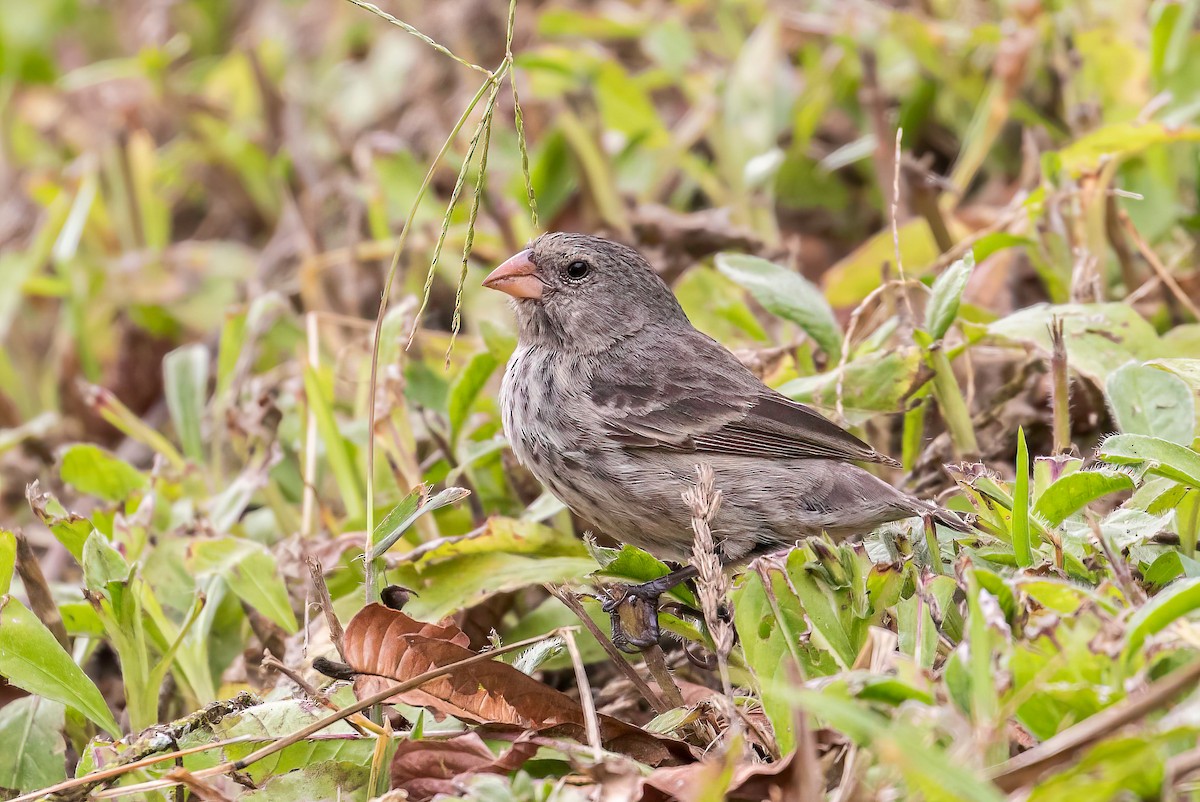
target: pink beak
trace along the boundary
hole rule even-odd
[[[515,298],[537,299],[542,296],[543,284],[536,274],[536,267],[532,261],[530,249],[525,249],[508,259],[495,269],[482,282],[485,287],[501,291]]]

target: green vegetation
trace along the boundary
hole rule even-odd
[[[392,3],[385,13],[360,0],[164,3],[0,0],[0,744],[0,795],[7,799],[65,782],[100,799],[369,799],[399,787],[414,799],[579,800],[603,785],[613,799],[763,799],[1094,800],[1199,798],[1200,272],[1196,268],[1200,174],[1200,3],[1153,0],[778,4],[755,0]],[[769,384],[844,423],[905,466],[882,476],[977,519],[971,536],[897,523],[850,544],[811,539],[734,577],[728,596],[737,643],[684,587],[663,614],[664,648],[625,658],[610,649],[596,586],[655,578],[668,568],[649,554],[593,537],[511,459],[500,427],[495,388],[516,339],[502,297],[478,288],[484,273],[542,230],[587,230],[636,244],[673,286],[695,325],[737,351]],[[349,664],[360,677],[334,683],[312,666],[317,657]]]

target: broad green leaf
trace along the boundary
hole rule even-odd
[[[1200,562],[1190,558],[1177,551],[1169,551],[1161,554],[1154,561],[1143,573],[1144,581],[1150,585],[1160,587],[1167,585],[1178,578],[1200,578]]]
[[[936,278],[932,286],[932,294],[926,309],[926,332],[936,341],[942,338],[956,319],[963,292],[974,268],[975,262],[973,253],[969,250],[963,258],[956,261]]]
[[[66,778],[66,747],[63,731],[65,721],[64,708],[61,703],[34,695],[10,701],[0,709],[0,743],[5,745],[0,751],[0,787],[26,793],[58,783]]]
[[[988,334],[1010,341],[1035,344],[1046,353],[1052,352],[1048,327],[1054,316],[1062,319],[1069,366],[1101,387],[1107,375],[1132,360],[1150,359],[1158,356],[1159,340],[1152,326],[1129,306],[1119,303],[1093,304],[1036,305],[1007,316],[989,325]]]
[[[305,699],[285,699],[266,702],[224,719],[212,734],[223,739],[246,737],[251,740],[224,748],[227,759],[238,759],[251,753],[267,742],[286,736],[314,722],[328,713],[326,709]],[[248,768],[251,777],[259,781],[275,775],[281,775],[311,764],[334,760],[369,764],[375,738],[354,738],[354,731],[343,722],[337,722],[321,732],[326,738],[310,738],[292,745]]]
[[[1109,462],[1120,464],[1147,463],[1153,472],[1195,488],[1200,488],[1200,454],[1189,448],[1158,438],[1132,434],[1122,434],[1107,438],[1099,448],[1100,457]]]
[[[623,134],[631,140],[636,140],[645,148],[656,148],[669,142],[669,135],[659,116],[654,104],[645,89],[615,60],[602,61],[591,81],[605,127]]]
[[[64,704],[78,711],[115,738],[120,737],[121,732],[98,689],[38,618],[12,596],[0,596],[0,673],[12,684],[32,693]]]
[[[746,302],[744,293],[738,291],[738,285],[718,270],[689,270],[671,287],[693,326],[726,345],[751,341],[766,342],[769,338],[763,327]]]
[[[1053,528],[1069,516],[1079,511],[1092,502],[1113,493],[1134,490],[1134,481],[1129,475],[1121,471],[1109,469],[1096,469],[1067,474],[1051,484],[1037,499],[1034,512],[1044,518]]]
[[[876,351],[849,361],[843,369],[838,368],[816,375],[792,380],[780,386],[778,391],[796,400],[828,410],[837,409],[838,377],[844,372],[842,385],[844,410],[851,424],[860,423],[876,413],[892,413],[899,410],[903,402],[917,387],[921,362],[921,350],[914,346],[882,351]]]
[[[1200,141],[1200,128],[1187,126],[1170,127],[1160,122],[1134,123],[1127,122],[1107,125],[1086,134],[1059,152],[1062,169],[1076,176],[1097,169],[1102,160],[1113,159],[1121,160],[1141,152],[1154,145],[1176,142],[1191,142]]]
[[[831,363],[836,363],[841,357],[842,333],[829,304],[818,288],[798,273],[761,258],[745,254],[721,253],[716,256],[715,263],[721,273],[749,291],[759,303],[771,313],[794,323],[811,336],[826,354]]]
[[[1162,630],[1176,620],[1200,607],[1200,578],[1187,578],[1176,581],[1164,588],[1134,613],[1128,621],[1125,654],[1128,658],[1138,653],[1146,638]]]
[[[1128,737],[1112,737],[1102,741],[1052,775],[1040,781],[1025,798],[1030,802],[1074,802],[1081,800],[1158,799],[1164,783],[1164,774],[1168,758],[1175,752],[1171,742],[1178,734],[1148,732]]]
[[[124,501],[134,492],[148,486],[147,477],[124,461],[97,446],[89,444],[77,444],[68,447],[61,457],[60,473],[63,480],[80,492],[112,502]]]
[[[500,362],[490,351],[482,351],[472,356],[469,362],[456,376],[450,386],[448,401],[448,414],[451,431],[451,446],[456,445],[462,433],[462,428],[475,401]]]
[[[810,630],[799,601],[788,585],[786,575],[777,568],[772,567],[767,570],[772,586],[766,589],[760,575],[753,571],[747,572],[732,593],[736,628],[746,662],[756,678],[765,713],[770,721],[781,750],[790,750],[795,744],[794,713],[782,690],[798,679],[828,675],[836,672],[837,665],[829,653],[818,649],[803,635]]]
[[[194,575],[219,574],[240,599],[289,633],[295,633],[299,628],[283,581],[280,576],[275,558],[263,545],[253,541],[232,537],[199,541],[192,543],[189,556],[189,567]]]
[[[1147,363],[1148,366],[1167,371],[1183,381],[1188,388],[1191,396],[1198,426],[1200,426],[1200,359],[1190,358],[1169,358],[1155,360]],[[1199,342],[1191,353],[1200,353],[1200,342]],[[1164,337],[1163,341],[1165,345],[1168,338]]]
[[[1123,433],[1158,437],[1182,445],[1190,445],[1194,438],[1195,426],[1195,410],[1192,393],[1182,379],[1169,372],[1146,365],[1129,363],[1109,374],[1106,385],[1106,394],[1116,422]]]
[[[813,628],[828,645],[842,667],[848,669],[853,665],[863,645],[867,629],[864,619],[859,619],[850,608],[848,597],[851,591],[844,589],[834,590],[827,587],[811,572],[807,570],[805,553],[798,549],[789,553],[787,561],[788,578]]]
[[[405,607],[405,613],[419,620],[436,621],[453,612],[474,606],[496,594],[549,582],[562,582],[582,579],[596,569],[596,562],[588,555],[584,544],[573,537],[532,522],[493,517],[478,535],[445,542],[423,554],[414,562],[403,563],[388,571],[389,580],[417,592]]]
[[[204,441],[202,431],[202,422],[207,393],[209,370],[209,350],[201,344],[192,344],[172,351],[163,359],[164,391],[170,416],[185,453],[193,462],[202,463],[204,458]]]
[[[301,762],[294,770],[267,772],[265,782],[255,790],[239,795],[243,802],[344,802],[367,798],[366,786],[370,778],[370,769],[374,739],[362,738],[355,741],[341,741],[340,752],[348,753],[345,759]],[[282,752],[297,752],[296,746],[286,748]],[[253,748],[261,748],[265,743],[252,743]],[[226,754],[232,756],[236,750],[227,749]],[[312,744],[311,739],[295,746]]]

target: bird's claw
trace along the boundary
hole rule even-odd
[[[658,604],[659,594],[646,592],[641,586],[626,586],[621,593],[611,597],[602,604],[602,609],[610,615],[611,638],[615,646],[626,653],[635,654],[658,643],[661,634],[658,622]]]

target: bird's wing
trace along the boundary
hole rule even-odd
[[[819,458],[895,464],[892,460],[811,409],[768,388],[723,347],[694,329],[658,340],[659,345],[651,350],[632,345],[611,351],[610,356],[592,375],[590,393],[607,436],[628,448],[655,448],[779,459]]]

